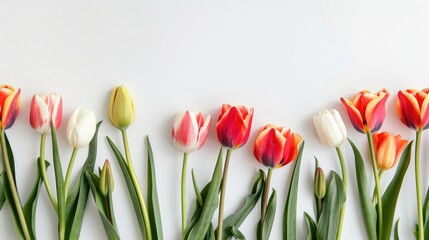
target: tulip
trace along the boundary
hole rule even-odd
[[[12,86],[6,85],[1,85],[0,88],[0,128],[4,130],[10,128],[13,124],[20,111],[20,94],[21,90],[19,88],[15,90]]]
[[[110,164],[108,160],[105,160],[105,162],[101,171],[100,170],[99,185],[99,189],[102,195],[104,196],[108,196],[108,194],[113,192],[114,186],[114,181]]]
[[[109,105],[109,118],[112,124],[117,128],[121,130],[125,130],[131,125],[135,118],[135,109],[133,100],[131,95],[125,86],[121,85],[113,90],[111,94]]]
[[[326,145],[334,147],[338,147],[346,140],[347,136],[347,131],[344,123],[340,115],[337,110],[334,109],[330,110],[323,110],[313,117],[313,121],[320,140]]]
[[[174,125],[172,131],[172,138],[175,145],[181,152],[188,153],[200,149],[204,144],[207,138],[211,120],[211,116],[209,114],[205,119],[200,112],[185,111],[177,114],[174,121]]]
[[[62,99],[60,95],[55,93],[47,93],[39,95],[35,94],[32,99],[31,103],[30,112],[30,123],[33,129],[34,129],[40,133],[43,134],[49,133],[51,121],[55,129],[57,129],[60,127],[62,119],[62,110],[63,106]]]
[[[373,138],[378,168],[383,171],[391,168],[396,165],[399,158],[400,154],[406,146],[409,141],[402,139],[400,135],[394,136],[387,132],[383,132],[381,133],[374,133]]]
[[[375,94],[370,92],[366,90],[359,92],[353,102],[347,99],[341,98],[341,101],[345,107],[347,111],[353,126],[358,131],[362,133],[370,133],[378,131],[381,127],[386,115],[386,105],[389,94],[387,90],[383,89]]]
[[[217,135],[220,142],[224,147],[231,149],[235,149],[240,147],[244,145],[247,141],[250,133],[253,115],[253,107],[249,110],[243,106],[231,106],[227,104],[223,104],[222,109],[217,122],[216,127]]]
[[[91,140],[94,135],[96,128],[96,116],[94,112],[90,110],[77,108],[75,109],[70,117],[67,127],[66,133],[67,139],[70,145],[74,148],[80,148],[89,145]]]
[[[314,182],[314,193],[318,199],[322,199],[325,197],[326,191],[326,181],[324,173],[322,168],[318,167],[316,170]]]
[[[283,166],[295,160],[298,154],[299,150],[299,146],[302,142],[302,138],[299,134],[294,133],[288,128],[282,127],[278,127],[269,124],[262,128],[255,141],[254,150],[254,154],[257,160],[267,167],[272,168],[278,168]]]
[[[420,91],[413,89],[402,90],[398,92],[397,107],[397,111],[400,119],[402,123],[408,127],[417,131],[427,129],[429,126],[429,112],[428,108],[429,104],[429,87]]]

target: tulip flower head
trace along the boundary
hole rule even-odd
[[[273,125],[269,124],[262,128],[257,137],[255,141],[254,150],[254,155],[258,161],[267,167],[272,168],[278,168],[283,166],[295,160],[299,152],[299,147],[303,140],[301,136],[297,134],[292,132],[289,128],[281,127],[277,127]]]
[[[132,97],[130,93],[124,85],[121,85],[113,90],[111,94],[109,105],[109,118],[112,124],[117,128],[121,130],[126,130],[133,122],[135,118],[135,110],[134,103]]]
[[[108,194],[113,192],[114,186],[114,181],[112,172],[109,161],[106,159],[102,169],[100,170],[99,185],[100,192],[105,196],[109,195]]]
[[[341,98],[341,101],[345,107],[347,111],[350,118],[352,124],[356,130],[362,133],[370,133],[378,131],[381,127],[384,121],[386,114],[386,109],[387,99],[389,95],[389,91],[383,89],[378,92],[374,94],[366,90],[359,92],[356,97],[353,101],[347,99]]]
[[[67,139],[70,145],[75,148],[80,148],[89,145],[90,142],[95,133],[96,127],[96,117],[94,112],[90,110],[77,108],[73,112],[69,120],[66,131]]]
[[[326,193],[326,180],[325,175],[322,168],[318,167],[316,170],[314,181],[314,193],[318,199],[322,199],[325,197]]]
[[[344,123],[340,115],[337,110],[334,109],[330,110],[323,110],[313,117],[313,121],[320,140],[326,145],[333,147],[338,147],[346,140],[347,136],[347,131]]]
[[[395,166],[399,158],[401,153],[406,146],[409,141],[402,139],[400,135],[394,136],[387,132],[380,133],[373,133],[373,139],[376,156],[377,167],[381,170],[387,170]]]
[[[429,87],[420,91],[413,89],[402,90],[398,92],[397,107],[397,111],[400,119],[402,123],[408,127],[417,131],[423,130],[429,128],[429,112],[428,108],[429,102]]]
[[[174,125],[172,131],[172,138],[175,145],[181,152],[188,153],[200,149],[204,144],[207,138],[210,126],[211,118],[209,114],[205,119],[201,112],[185,111],[177,114],[174,121]]]
[[[34,95],[31,102],[30,113],[30,123],[33,129],[34,129],[40,133],[43,134],[49,133],[51,121],[55,129],[57,129],[60,127],[62,119],[62,112],[63,104],[62,99],[60,95],[55,93],[46,93],[38,95],[38,94]]]
[[[244,145],[247,141],[250,133],[254,110],[251,107],[249,111],[245,106],[231,106],[227,104],[223,104],[216,126],[216,130],[218,138],[221,144],[225,147],[231,149],[235,149],[240,147]]]
[[[19,98],[21,90],[19,88],[15,90],[12,86],[8,85],[1,85],[0,88],[0,129],[6,129],[10,128],[13,124],[20,111],[20,98]]]

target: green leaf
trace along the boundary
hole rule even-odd
[[[345,190],[344,185],[340,176],[336,173],[332,171],[332,178],[328,186],[327,191],[324,202],[323,208],[317,227],[317,236],[321,239],[336,239],[337,237],[340,218],[340,214],[341,210],[344,205],[346,198]]]
[[[163,238],[162,222],[158,197],[156,179],[154,160],[152,148],[148,136],[146,141],[147,145],[148,162],[147,177],[148,175],[147,190],[148,212],[151,225],[152,236],[154,240],[162,240]]]
[[[90,187],[92,194],[97,206],[99,213],[101,219],[106,232],[106,234],[109,240],[118,240],[120,239],[118,231],[115,223],[111,199],[110,193],[109,191],[109,196],[105,197],[100,192],[97,187],[100,178],[93,173],[88,171],[85,175]],[[108,200],[110,207],[105,205]],[[111,216],[112,222],[110,221],[108,216]]]
[[[273,191],[268,202],[266,212],[265,219],[263,223],[262,224],[262,240],[269,240],[272,227],[274,220],[276,208],[276,191],[274,188]]]
[[[3,177],[5,176],[4,173],[5,172],[0,173],[0,212],[6,200],[5,193],[3,185]]]
[[[306,239],[309,240],[317,240],[317,226],[313,219],[311,217],[307,212],[304,212],[304,216],[307,226],[309,233]]]
[[[367,186],[368,186],[364,163],[363,159],[359,151],[353,142],[349,138],[349,142],[353,150],[355,158],[355,166],[357,181],[358,189],[362,212],[369,240],[373,240],[377,239],[376,225],[377,217],[376,209],[372,203],[371,198],[368,192]]]
[[[205,199],[204,204],[201,210],[201,214],[199,218],[193,227],[190,231],[188,238],[193,240],[196,239],[202,239],[205,237],[211,223],[212,218],[214,213],[218,206],[218,195],[221,183],[222,177],[222,147],[219,152],[218,158],[208,190],[207,195]]]
[[[410,163],[411,155],[411,150],[413,141],[411,141],[403,151],[402,155],[401,155],[395,175],[388,186],[384,193],[382,197],[382,201],[383,205],[382,207],[383,215],[383,233],[382,235],[385,240],[389,240],[390,238],[395,213],[396,205],[403,180],[407,170]]]
[[[395,224],[395,225],[394,240],[399,240],[399,228],[398,230],[399,226],[399,219],[398,219]]]
[[[264,187],[265,175],[264,171],[260,170],[259,171],[254,181],[253,186],[251,192],[245,199],[243,206],[235,213],[227,217],[223,222],[223,239],[228,239],[235,235],[231,232],[232,228],[237,230],[247,217],[253,209],[259,200],[262,193]],[[218,230],[216,228],[216,233]]]
[[[298,187],[300,171],[301,161],[302,156],[304,148],[304,141],[300,147],[299,152],[291,179],[288,193],[285,205],[285,208],[283,216],[283,240],[297,240],[296,231],[296,212],[298,192]]]
[[[93,172],[95,164],[97,152],[98,140],[98,131],[101,124],[101,120],[97,125],[95,133],[89,145],[88,155],[80,173],[78,182],[74,190],[70,195],[67,200],[66,205],[66,215],[67,217],[65,238],[73,240],[75,239],[79,239],[84,213],[86,206],[89,193],[89,185],[84,174],[88,171]]]
[[[191,172],[192,173],[192,177],[194,189],[196,196],[197,200],[197,204],[201,206],[203,205],[203,199],[202,197],[199,189],[198,186],[194,173],[194,172],[193,168]]]
[[[145,230],[143,216],[137,194],[136,190],[131,179],[131,177],[128,169],[127,164],[125,159],[117,147],[109,137],[106,137],[111,148],[118,162],[122,172],[132,201],[136,216],[137,219],[139,224],[141,234],[144,239],[146,235]]]
[[[424,204],[423,207],[423,222],[424,228],[423,226],[424,232],[424,237],[425,239],[429,239],[429,186],[426,193]],[[418,232],[418,227],[417,225],[416,232]]]
[[[246,240],[246,239],[243,233],[233,226],[229,229],[227,230],[230,231],[232,235],[233,238],[237,240]]]
[[[213,240],[217,239],[215,237],[215,233],[214,228],[212,223],[210,223],[210,225],[208,229],[207,233],[204,239],[207,240]]]

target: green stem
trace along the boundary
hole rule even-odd
[[[418,130],[416,133],[416,137],[415,158],[415,177],[416,185],[417,201],[418,221],[418,238],[419,240],[423,240],[424,239],[423,220],[422,205],[421,198],[420,177],[420,146],[421,136],[422,130]]]
[[[272,174],[273,169],[272,168],[268,168],[267,179],[266,178],[264,189],[262,202],[261,215],[260,229],[261,239],[264,239],[262,238],[263,232],[263,225],[265,220],[266,214],[266,210],[267,206],[268,198],[270,187],[270,185]]]
[[[183,158],[182,172],[181,185],[181,200],[182,220],[182,235],[184,238],[184,236],[186,229],[187,220],[186,219],[186,179],[187,167],[188,153],[184,153]]]
[[[47,177],[45,159],[45,147],[46,139],[46,135],[45,133],[41,135],[40,150],[39,165],[40,170],[43,181],[50,200],[56,212],[58,213],[58,208],[57,203],[53,195],[51,187],[49,181]]]
[[[226,186],[228,171],[230,158],[231,156],[232,149],[228,149],[227,152],[224,167],[223,176],[221,186],[220,201],[219,206],[218,225],[217,239],[220,240],[222,240],[223,228],[223,218],[224,202]]]
[[[383,227],[383,220],[382,203],[379,176],[377,170],[377,166],[375,152],[373,141],[372,134],[370,131],[367,135],[370,152],[372,163],[373,173],[375,181],[375,187],[377,194],[377,202],[378,202],[377,206],[378,218],[377,217],[378,225],[378,239],[382,239]]]
[[[317,219],[317,223],[319,221],[323,208],[323,204],[322,199],[317,198],[317,217],[316,215]]]
[[[376,189],[374,188],[373,194],[372,201],[375,206],[376,203]],[[381,181],[382,176],[384,172],[385,171],[379,170],[379,178]]]
[[[70,159],[66,174],[66,176],[64,184],[64,195],[67,200],[68,192],[68,187],[71,174],[73,168],[74,162],[76,158],[76,155],[78,151],[78,148],[74,147],[76,148],[73,148],[72,154]]]
[[[343,181],[345,193],[346,197],[347,195],[348,183],[348,179],[347,174],[346,167],[343,155],[341,150],[340,147],[336,147],[337,155],[338,155],[341,167]],[[344,202],[344,204],[341,209],[340,216],[339,224],[338,228],[337,239],[339,240],[341,239],[341,235],[344,218],[346,204]]]
[[[4,129],[2,129],[0,133],[0,138],[2,147],[3,157],[3,162],[7,177],[14,202],[18,216],[23,232],[24,236],[27,240],[31,239],[30,236],[26,221],[24,215],[20,199],[19,198],[12,171],[9,160],[8,151],[7,151],[5,135]]]
[[[133,185],[136,191],[139,203],[141,209],[140,210],[143,216],[144,225],[146,236],[146,240],[152,240],[151,226],[150,223],[149,217],[145,203],[140,186],[135,173],[131,158],[128,141],[126,130],[121,130],[122,133],[123,143],[125,150],[127,165]]]

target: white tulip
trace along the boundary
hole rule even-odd
[[[69,120],[66,131],[67,139],[70,145],[75,148],[79,148],[88,146],[95,133],[96,127],[96,116],[94,112],[90,110],[76,108],[73,112]]]
[[[347,131],[344,123],[340,115],[337,110],[333,109],[331,110],[323,110],[313,117],[314,124],[319,137],[322,142],[326,145],[334,147],[338,147],[346,140],[347,136]]]

